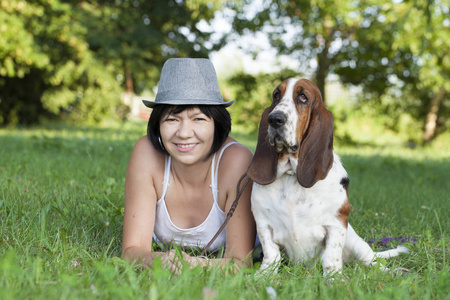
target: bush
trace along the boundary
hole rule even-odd
[[[285,69],[277,73],[264,73],[255,75],[247,74],[240,72],[235,74],[228,79],[227,84],[230,88],[226,92],[230,94],[230,98],[238,100],[230,107],[230,113],[233,117],[232,122],[232,126],[237,128],[246,133],[256,133],[259,127],[260,117],[264,109],[270,105],[272,101],[272,91],[285,79],[291,77],[297,77],[298,73],[289,69]]]
[[[96,61],[85,39],[86,29],[80,22],[71,18],[73,13],[72,6],[56,1],[47,4],[20,2],[22,3],[0,1],[0,26],[0,125],[21,123],[26,125],[37,123],[43,119],[61,117],[78,122],[95,122],[105,117],[123,115],[126,109],[120,100],[121,90],[117,81],[107,66]]]

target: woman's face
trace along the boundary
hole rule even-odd
[[[212,147],[214,136],[214,120],[202,113],[198,106],[191,109],[186,109],[179,114],[169,113],[162,116],[160,123],[160,135],[165,148],[172,158],[186,164],[191,165],[206,159]]]

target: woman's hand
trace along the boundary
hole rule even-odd
[[[190,257],[187,253],[183,252],[178,252],[174,249],[173,249],[168,252],[165,252],[161,255],[159,255],[163,267],[168,270],[172,273],[178,275],[181,273],[183,266],[183,261],[187,261]],[[181,258],[180,256],[181,253]]]
[[[183,261],[188,265],[190,269],[200,266],[204,267],[209,265],[207,260],[204,258],[191,256],[183,251],[179,252],[173,249],[168,252],[164,252],[163,255],[159,255],[162,262],[162,266],[174,274],[178,275],[181,273],[183,266]],[[181,258],[180,256],[181,253]]]

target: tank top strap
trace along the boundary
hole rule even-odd
[[[212,161],[211,172],[211,185],[210,185],[212,189],[214,201],[218,204],[218,172],[220,161],[225,150],[230,146],[234,144],[240,144],[236,141],[226,144],[221,150],[216,164],[215,159],[216,155],[215,153]]]
[[[216,153],[214,153],[211,165],[211,179],[210,188],[211,186],[214,201],[217,203],[217,198],[218,190],[217,185],[216,185],[214,180],[215,176],[215,165]]]
[[[165,167],[163,185],[163,190],[162,195],[160,199],[165,199],[165,194],[166,196],[167,189],[170,184],[169,185],[170,173],[171,161],[171,157],[170,155],[166,155],[165,158]]]

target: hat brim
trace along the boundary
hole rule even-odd
[[[222,106],[227,107],[231,106],[234,102],[234,100],[230,100],[232,101],[218,103],[217,101],[205,100],[200,101],[196,100],[192,101],[186,100],[172,100],[169,102],[158,102],[146,100],[142,100],[143,103],[146,107],[153,108],[157,105],[176,105],[174,106],[183,105],[218,105]]]

